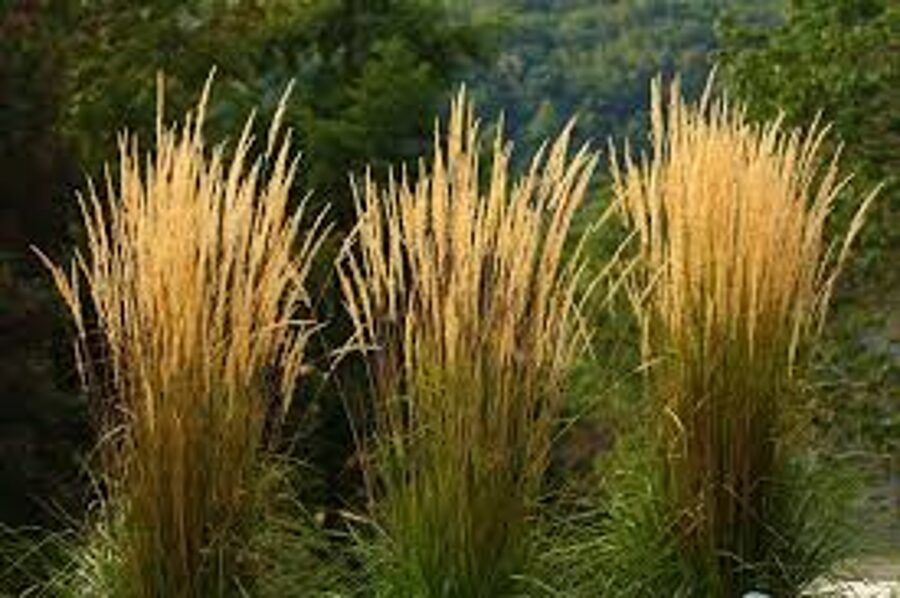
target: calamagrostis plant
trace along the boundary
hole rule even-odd
[[[234,148],[205,148],[202,132],[209,82],[196,109],[180,127],[163,125],[161,85],[155,152],[146,158],[139,153],[137,140],[123,134],[120,141],[119,167],[115,177],[108,176],[105,195],[92,188],[80,201],[88,247],[77,253],[69,272],[45,259],[78,330],[77,354],[84,375],[103,404],[101,454],[113,520],[121,521],[120,548],[128,594],[143,596],[210,596],[235,564],[232,557],[259,498],[267,433],[288,408],[313,325],[297,319],[297,310],[307,304],[305,279],[324,233],[321,215],[309,228],[301,228],[302,207],[294,211],[288,201],[297,161],[290,153],[290,135],[280,133],[281,107],[271,125],[265,153],[253,158],[252,116]]]
[[[779,120],[760,127],[749,123],[742,107],[710,98],[711,81],[698,106],[684,103],[676,80],[665,103],[659,81],[654,82],[652,104],[652,158],[635,164],[626,153],[623,164],[613,154],[612,169],[617,202],[640,241],[640,265],[634,302],[643,327],[643,344],[652,390],[661,412],[667,498],[676,516],[682,551],[720,567],[724,580],[741,567],[752,567],[761,555],[772,517],[774,481],[784,463],[786,425],[799,406],[794,377],[821,323],[839,271],[872,196],[865,201],[840,241],[830,245],[825,239],[826,222],[847,180],[839,177],[836,156],[823,160],[823,143],[827,129],[815,123],[804,131],[784,130]]]
[[[568,160],[570,128],[534,158],[526,174],[514,182],[510,180],[510,147],[497,134],[488,172],[480,170],[479,124],[464,91],[453,102],[446,138],[436,133],[432,164],[410,183],[405,174],[380,188],[368,175],[358,193],[358,225],[342,249],[337,265],[346,306],[355,326],[355,341],[368,349],[374,388],[374,444],[367,472],[371,490],[382,507],[377,512],[389,538],[404,591],[417,596],[497,596],[503,593],[523,554],[525,521],[544,472],[565,374],[582,343],[575,295],[583,268],[579,251],[567,258],[564,247],[572,219],[583,198],[597,158],[584,149]]]

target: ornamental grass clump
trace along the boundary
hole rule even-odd
[[[780,531],[772,526],[781,517],[777,486],[790,458],[791,426],[800,420],[804,409],[797,379],[823,320],[836,279],[872,196],[864,201],[840,239],[829,244],[825,227],[848,179],[838,175],[837,156],[823,157],[827,128],[815,123],[804,130],[785,130],[780,120],[763,125],[750,124],[742,107],[711,97],[709,86],[698,104],[686,104],[675,81],[665,101],[659,80],[653,85],[651,157],[636,163],[627,155],[611,159],[616,202],[639,240],[639,265],[633,280],[634,303],[642,328],[650,391],[659,412],[665,495],[682,554],[691,562],[711,567],[722,595],[734,595],[765,566]],[[768,563],[788,569],[792,563]]]
[[[116,570],[111,596],[202,597],[222,594],[243,571],[239,554],[266,505],[275,469],[267,467],[269,442],[290,403],[314,323],[300,317],[308,302],[305,280],[324,233],[322,216],[309,226],[302,226],[303,208],[293,209],[289,197],[297,162],[290,149],[290,135],[280,132],[281,106],[271,125],[265,151],[254,158],[253,116],[248,121],[235,147],[206,148],[202,133],[209,83],[196,109],[181,126],[163,124],[161,83],[155,152],[143,157],[136,139],[125,134],[120,137],[118,170],[107,178],[105,194],[92,187],[79,201],[87,242],[67,270],[44,258],[77,327],[77,359],[99,414],[101,482],[105,488],[103,520]]]
[[[583,265],[580,251],[565,248],[571,222],[586,192],[597,158],[585,148],[569,159],[570,127],[535,156],[523,177],[510,180],[510,147],[499,132],[493,142],[489,170],[481,170],[479,124],[469,101],[463,92],[453,102],[446,136],[436,133],[431,165],[420,164],[418,177],[410,181],[405,173],[381,186],[368,175],[357,190],[358,223],[336,262],[344,300],[355,327],[354,343],[365,349],[374,389],[370,441],[365,442],[366,470],[377,522],[386,533],[390,565],[386,584],[394,594],[421,596],[499,596],[505,593],[526,555],[526,525],[546,468],[566,373],[584,343],[577,308]]]

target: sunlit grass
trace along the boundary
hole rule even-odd
[[[280,131],[280,108],[270,127],[266,147],[256,158],[251,116],[235,146],[206,148],[202,133],[209,86],[182,125],[163,123],[161,83],[155,150],[142,156],[136,139],[124,133],[120,138],[118,168],[107,177],[105,190],[90,189],[79,201],[87,242],[67,270],[44,258],[78,330],[77,357],[99,420],[101,483],[106,489],[101,533],[113,535],[113,542],[97,542],[118,552],[102,562],[114,563],[120,583],[108,596],[208,596],[223,593],[240,575],[242,565],[236,557],[254,524],[266,508],[272,477],[267,470],[266,450],[290,404],[314,324],[300,316],[307,305],[306,277],[323,236],[323,217],[302,225],[303,209],[294,209],[289,199],[297,163],[290,150],[290,135]]]
[[[585,341],[577,308],[584,269],[583,252],[566,250],[570,227],[588,187],[597,157],[584,148],[569,158],[570,128],[534,158],[526,173],[514,181],[510,168],[510,147],[498,133],[488,157],[491,168],[481,170],[479,125],[470,102],[462,93],[453,103],[447,133],[436,133],[433,159],[411,180],[405,173],[381,187],[368,176],[358,189],[359,223],[340,254],[337,266],[346,306],[355,326],[354,344],[366,350],[374,391],[372,443],[367,443],[366,472],[376,520],[386,535],[395,594],[421,596],[498,596],[509,590],[512,577],[527,556],[527,527],[547,464],[566,374]]]
[[[788,468],[791,439],[802,421],[804,399],[796,382],[823,321],[838,274],[874,194],[863,201],[847,230],[832,244],[826,238],[826,225],[847,181],[839,175],[836,156],[824,157],[827,128],[815,123],[804,130],[785,130],[779,120],[759,127],[749,122],[742,107],[711,96],[709,87],[697,105],[684,102],[677,81],[665,95],[658,80],[653,86],[651,156],[635,163],[627,151],[612,158],[615,195],[623,216],[639,237],[640,266],[632,280],[632,301],[642,328],[642,343],[650,391],[657,407],[664,474],[662,484],[682,554],[713,571],[720,591],[729,596],[740,589],[741,579],[755,576],[757,564],[771,558],[772,528],[784,506],[775,496],[779,478]]]

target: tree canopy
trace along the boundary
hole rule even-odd
[[[770,23],[779,20],[781,0],[489,0],[480,4],[478,10],[501,12],[508,27],[494,61],[476,72],[479,93],[495,112],[503,108],[514,137],[530,145],[554,131],[575,114],[579,119],[579,130],[603,144],[608,136],[630,136],[634,142],[644,138],[650,79],[660,73],[670,77],[678,72],[688,93],[696,93],[702,86],[712,65],[710,52],[716,47],[715,22],[730,13],[737,22]]]
[[[373,161],[378,165],[405,161],[420,154],[433,124],[433,117],[462,68],[483,55],[487,47],[477,25],[452,18],[437,4],[415,0],[339,0],[252,2],[201,1],[136,3],[125,0],[110,0],[94,3],[74,3],[58,16],[66,20],[72,33],[62,40],[67,58],[62,132],[91,171],[111,155],[117,129],[126,126],[145,137],[152,134],[155,112],[157,71],[165,74],[168,112],[175,115],[190,106],[213,65],[217,70],[209,124],[215,133],[231,132],[251,108],[261,104],[264,111],[273,109],[289,80],[297,82],[286,114],[304,156],[301,185],[316,190],[317,196],[334,204],[340,219],[349,207],[347,173]]]

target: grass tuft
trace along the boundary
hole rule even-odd
[[[805,130],[783,130],[780,120],[761,126],[749,123],[742,107],[711,97],[711,82],[698,104],[685,103],[676,80],[665,99],[659,80],[654,83],[652,96],[652,156],[635,163],[628,153],[612,156],[616,203],[639,239],[640,264],[632,281],[632,301],[642,326],[642,345],[651,393],[657,406],[664,477],[661,483],[682,553],[701,570],[711,570],[719,590],[727,596],[751,588],[760,562],[767,561],[773,539],[770,529],[784,507],[777,498],[781,476],[790,463],[793,438],[802,427],[804,398],[796,382],[824,318],[837,276],[875,193],[864,200],[841,238],[829,245],[825,227],[847,181],[838,174],[838,155],[823,157],[827,128],[814,123]]]
[[[142,157],[136,139],[124,133],[120,138],[118,171],[107,175],[105,194],[93,186],[79,201],[87,242],[67,269],[42,256],[74,320],[78,332],[77,355],[82,375],[98,406],[102,481],[106,488],[102,534],[113,534],[113,542],[97,542],[116,551],[95,561],[114,564],[128,589],[117,588],[109,596],[206,596],[223,594],[241,574],[240,547],[267,501],[271,476],[266,471],[266,449],[290,403],[296,381],[304,367],[304,352],[314,325],[296,317],[307,304],[306,277],[324,234],[323,214],[310,226],[302,227],[303,208],[292,209],[289,198],[297,163],[290,150],[290,134],[280,132],[280,108],[271,125],[266,149],[255,158],[251,116],[234,148],[206,148],[202,133],[209,82],[196,108],[180,126],[163,124],[161,82],[155,152]]]
[[[479,124],[464,91],[453,101],[447,134],[436,133],[432,163],[411,182],[405,173],[380,187],[367,175],[357,193],[359,221],[336,263],[345,303],[355,327],[354,343],[368,352],[374,390],[373,439],[367,446],[366,472],[376,520],[387,539],[389,595],[432,596],[498,596],[506,593],[527,555],[527,526],[547,464],[566,374],[584,342],[577,304],[584,271],[581,250],[566,251],[571,221],[582,202],[598,158],[585,148],[568,158],[571,126],[535,156],[526,174],[513,182],[510,172],[510,148],[499,132],[492,145],[489,171],[481,171]]]

